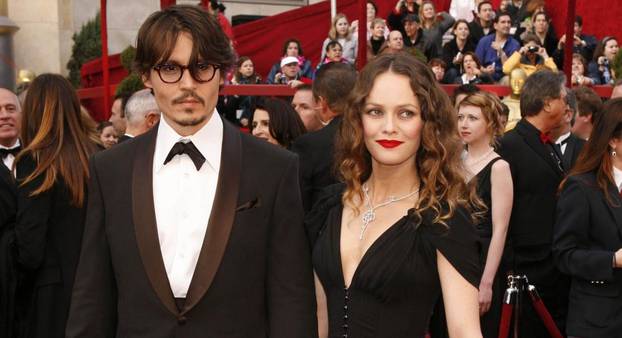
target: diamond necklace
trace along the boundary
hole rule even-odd
[[[367,184],[363,184],[362,189],[364,194],[367,211],[364,212],[362,216],[362,222],[360,235],[359,240],[363,239],[364,234],[370,223],[374,221],[376,217],[375,210],[390,204],[396,202],[403,200],[410,197],[419,192],[420,188],[419,188],[412,192],[400,197],[391,196],[390,195],[386,201],[374,207],[368,194],[369,188]]]

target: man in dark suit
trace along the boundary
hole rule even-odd
[[[302,206],[298,189],[297,160],[295,155],[239,131],[221,119],[215,108],[220,84],[227,69],[233,62],[233,53],[228,40],[215,19],[197,6],[173,6],[150,15],[138,32],[135,65],[146,86],[152,89],[162,113],[160,124],[146,133],[107,151],[96,154],[91,160],[88,205],[83,244],[66,332],[68,337],[182,338],[205,337],[317,337],[314,287],[309,248],[302,224]]]
[[[475,46],[483,36],[496,32],[493,24],[493,19],[495,15],[492,3],[489,1],[483,1],[478,4],[478,13],[477,17],[472,20],[468,25],[470,34],[469,37]]]
[[[346,100],[356,81],[356,72],[352,66],[342,63],[330,63],[321,67],[316,74],[316,78],[313,83],[313,96],[320,106],[319,118],[324,127],[316,132],[308,133],[298,138],[292,146],[292,150],[298,154],[300,159],[300,181],[303,203],[305,212],[310,211],[323,188],[337,182],[333,169],[334,145],[334,139],[338,131],[345,107]]]
[[[571,132],[571,128],[575,121],[577,113],[577,103],[575,93],[571,90],[567,89],[567,94],[566,99],[568,104],[568,108],[564,114],[560,125],[551,132],[551,136],[555,141],[554,146],[556,150],[561,156],[562,162],[566,172],[570,172],[576,161],[586,141],[578,137]]]
[[[555,218],[557,189],[565,174],[561,156],[554,148],[549,133],[559,125],[567,107],[564,76],[544,69],[531,75],[525,82],[521,96],[520,106],[523,117],[514,128],[503,136],[500,143],[500,154],[510,164],[514,186],[514,200],[508,237],[508,241],[513,251],[513,270],[515,274],[526,274],[530,283],[536,286],[544,302],[560,329],[564,328],[568,290],[568,278],[560,274],[554,265],[551,252],[553,226]],[[545,328],[528,301],[528,297],[524,297],[525,303],[521,316],[521,337],[549,337]]]
[[[11,91],[4,88],[0,88],[0,164],[9,169],[12,169],[14,158],[21,149],[19,137],[21,126],[21,107],[17,96]]]
[[[160,111],[156,101],[150,89],[144,89],[136,92],[129,98],[125,106],[126,129],[125,134],[120,137],[118,143],[126,141],[143,134],[148,131],[158,123],[160,118]]]

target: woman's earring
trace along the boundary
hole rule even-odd
[[[612,157],[616,157],[617,155],[617,151],[616,153],[615,149],[611,151],[611,155]]]

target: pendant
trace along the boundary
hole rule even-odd
[[[375,213],[373,209],[369,209],[363,214],[362,219],[362,223],[361,230],[359,238],[359,241],[363,239],[364,232],[365,232],[369,224],[375,220]]]

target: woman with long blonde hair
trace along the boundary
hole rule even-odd
[[[320,62],[324,60],[326,56],[326,46],[332,41],[338,41],[342,47],[342,57],[347,60],[350,64],[354,64],[356,60],[358,48],[358,42],[356,34],[352,34],[352,30],[350,27],[348,19],[344,13],[337,13],[331,23],[331,27],[329,31],[328,36],[324,41],[322,46]]]
[[[462,179],[461,160],[462,145],[456,133],[455,114],[448,97],[439,86],[428,66],[409,55],[401,53],[380,56],[368,64],[359,75],[336,141],[338,171],[345,183],[328,188],[308,217],[307,223],[313,245],[313,262],[316,273],[320,337],[422,337],[426,332],[432,309],[443,293],[450,337],[480,337],[477,294],[480,272],[477,243],[472,224],[480,202],[475,193]]]
[[[25,273],[20,294],[29,298],[17,300],[25,309],[19,320],[23,329],[19,337],[63,337],[70,301],[72,286],[80,250],[87,198],[86,189],[89,174],[88,159],[97,148],[92,139],[93,130],[82,115],[78,98],[70,83],[62,75],[42,74],[32,82],[24,104],[21,138],[24,148],[16,158],[14,168],[18,184],[17,215],[15,230],[16,265]]]

